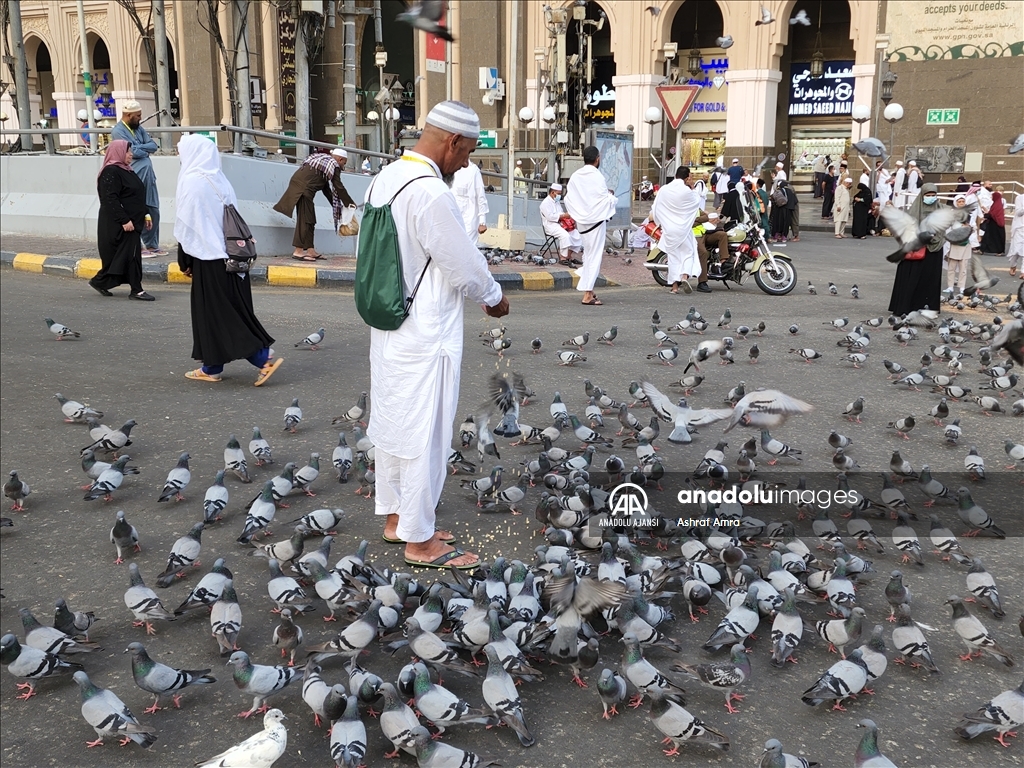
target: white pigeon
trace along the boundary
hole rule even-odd
[[[799,24],[805,26],[811,26],[811,21],[805,9],[801,9],[794,16],[789,19],[789,24],[794,25]]]
[[[58,393],[55,396],[60,403],[65,422],[70,423],[86,423],[86,419],[90,417],[97,419],[103,418],[103,413],[76,401],[64,398],[62,394]]]
[[[755,22],[755,26],[759,26],[773,23],[775,20],[770,10],[761,4],[760,9],[760,18]]]
[[[720,37],[716,38],[716,45],[723,49],[728,49],[733,45],[734,41],[731,35],[727,35]]]
[[[173,497],[177,501],[182,501],[184,498],[181,492],[188,486],[191,478],[188,462],[191,457],[186,451],[180,455],[177,465],[168,474],[165,484],[159,497],[157,502],[165,502],[169,500]]]
[[[678,405],[674,404],[650,382],[642,381],[641,386],[648,399],[651,408],[661,419],[673,422],[674,428],[668,438],[671,443],[689,443],[691,439],[687,427],[709,424],[728,418],[732,415],[732,409],[692,409],[687,406],[685,398],[681,399]]]
[[[254,427],[252,440],[249,443],[249,451],[255,460],[256,466],[261,466],[265,464],[273,464],[272,451],[270,445],[262,436],[258,427]]]
[[[263,730],[223,752],[205,761],[195,763],[198,768],[270,768],[285,753],[287,746],[287,730],[282,721],[287,717],[277,708],[268,710],[264,716],[264,726]]]
[[[760,429],[776,427],[785,422],[788,417],[795,414],[809,413],[814,408],[810,404],[785,394],[777,390],[758,390],[746,395],[737,402],[733,409],[731,419],[723,432],[728,432],[738,425]]]

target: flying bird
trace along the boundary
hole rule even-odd
[[[403,22],[449,42],[453,42],[454,38],[446,27],[439,22],[444,12],[445,4],[444,0],[422,0],[407,11],[397,15],[396,20]]]
[[[805,9],[800,9],[797,14],[789,19],[789,24],[794,25],[799,24],[805,26],[811,26],[811,21]]]
[[[755,22],[755,26],[767,25],[774,22],[775,20],[770,10],[761,4],[760,9],[760,18]]]
[[[727,35],[720,37],[716,38],[716,45],[723,49],[728,49],[733,45],[734,41],[731,35]]]
[[[890,206],[883,208],[881,215],[884,223],[896,239],[900,247],[885,258],[892,263],[898,263],[904,259],[906,255],[925,246],[935,238],[944,236],[947,231],[957,223],[959,213],[956,209],[946,206],[942,206],[919,222],[914,216],[895,207]]]

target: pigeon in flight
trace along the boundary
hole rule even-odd
[[[396,16],[396,20],[403,22],[449,42],[453,42],[454,38],[446,27],[439,23],[444,11],[445,3],[441,0],[423,0],[407,11]]]
[[[770,10],[761,4],[760,9],[760,18],[755,22],[755,26],[767,25],[774,22],[775,20]]]
[[[794,25],[799,24],[805,26],[811,26],[811,21],[805,9],[801,9],[794,16],[789,19],[789,24]]]

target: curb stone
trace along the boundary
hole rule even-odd
[[[542,291],[569,290],[575,287],[578,278],[570,271],[532,272],[496,272],[492,274],[504,291]],[[15,269],[65,277],[79,277],[81,263],[86,259],[44,255],[40,265],[37,258],[30,264],[18,264],[18,257],[30,256],[0,249],[0,266]],[[296,287],[313,287],[327,289],[351,289],[355,281],[355,271],[333,268],[317,268],[314,282],[303,277],[300,284],[275,276],[274,285]],[[143,276],[150,281],[168,282],[169,262],[157,262],[143,261],[142,268]],[[254,284],[268,284],[268,265],[260,265],[252,268],[249,274]],[[597,278],[596,287],[609,287],[617,284],[601,276]],[[174,279],[173,283],[189,282],[188,280]]]

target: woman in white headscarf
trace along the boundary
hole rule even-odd
[[[224,365],[232,360],[246,359],[260,370],[254,386],[262,386],[283,362],[281,358],[269,360],[270,346],[274,342],[255,316],[249,274],[227,272],[223,213],[225,204],[237,205],[236,193],[222,171],[220,156],[215,143],[202,136],[188,135],[179,142],[178,151],[181,164],[176,193],[176,215],[174,233],[178,243],[178,266],[184,274],[192,278],[191,297],[191,314],[193,333],[193,358],[202,361],[202,366],[185,374],[189,380],[220,382]]]

